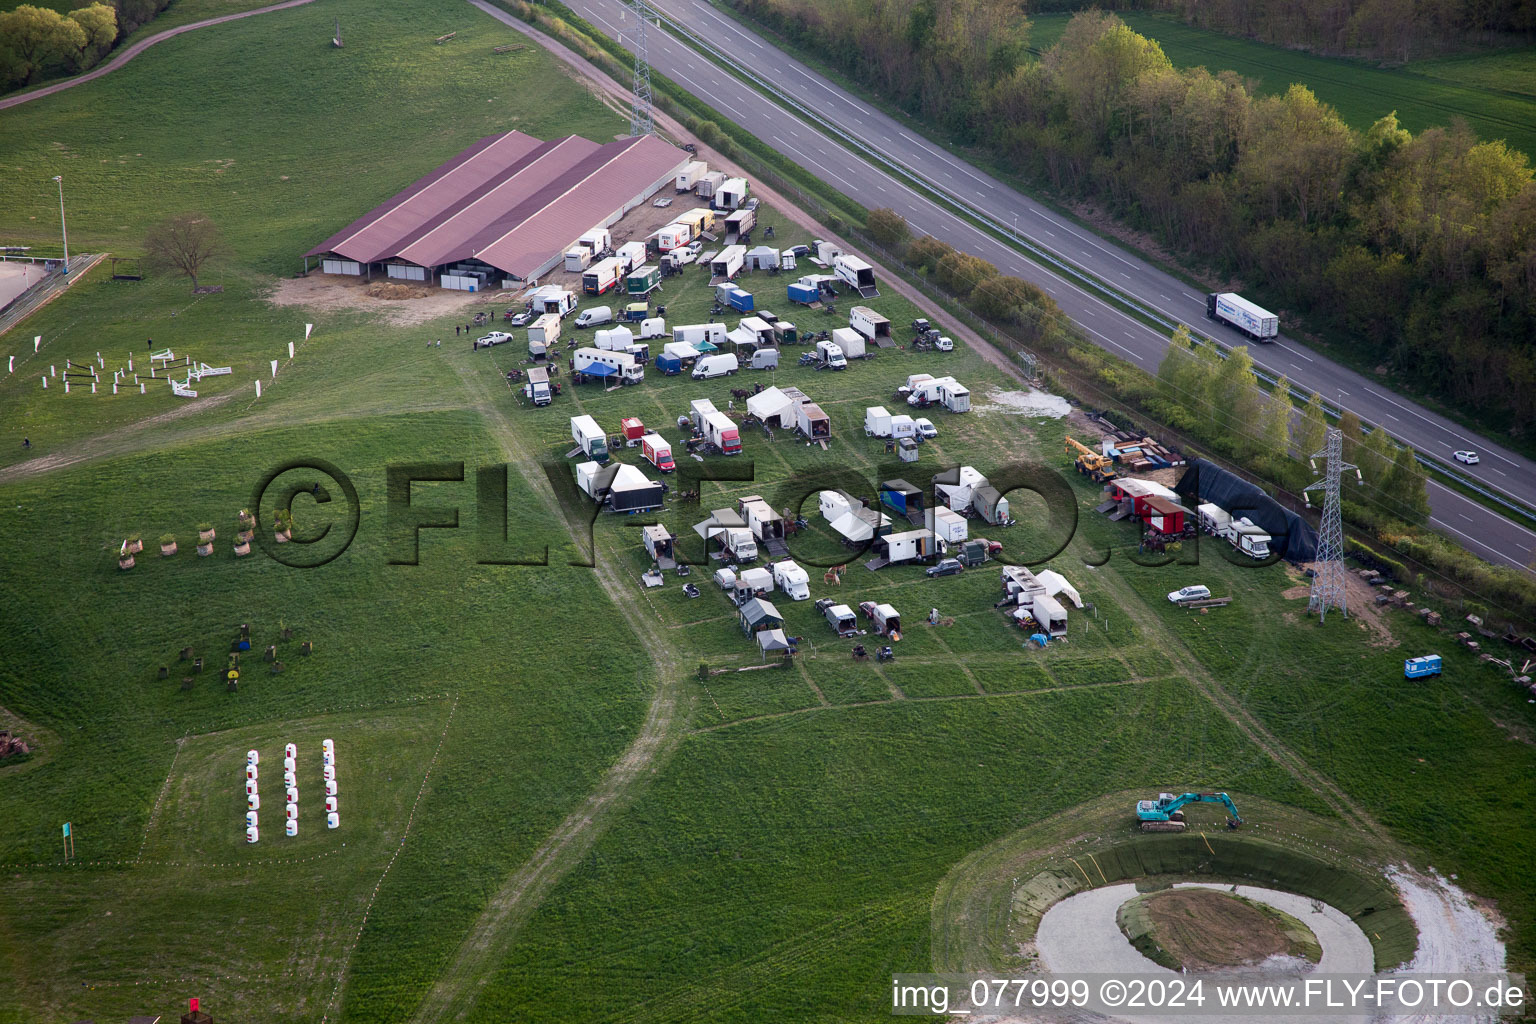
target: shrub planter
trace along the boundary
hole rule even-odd
[[[118,557],[118,565],[121,570],[127,570],[132,568],[135,563],[135,559],[131,553],[124,553]]]
[[[175,555],[178,549],[174,535],[170,534],[160,536],[160,549],[162,557],[167,557]]]
[[[196,549],[198,557],[206,557],[212,555],[214,548],[213,543],[211,541],[204,543],[199,543]]]
[[[237,557],[243,557],[249,554],[251,549],[249,538],[242,538],[234,547],[234,552]]]
[[[198,525],[199,538],[200,544],[207,544],[216,538],[216,531],[211,523],[202,523]]]
[[[237,518],[240,528],[247,531],[253,529],[255,525],[255,519],[248,509],[242,509]]]
[[[243,528],[237,531],[237,543],[247,544],[254,538],[254,528]]]
[[[127,538],[126,547],[127,552],[131,554],[135,554],[142,551],[143,547],[143,541],[139,535],[131,535]]]

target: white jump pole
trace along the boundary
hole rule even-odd
[[[35,336],[34,341],[34,355],[38,352],[40,346],[41,336]]]
[[[287,346],[288,350],[288,356],[291,361],[295,357],[295,348],[294,344],[290,341]]]
[[[255,382],[256,390],[256,397],[259,399],[261,396],[261,383],[259,379]]]
[[[308,340],[310,336],[314,326],[312,323],[306,323],[305,328],[305,340]]]
[[[8,373],[14,372],[14,356],[10,356],[8,359]]]
[[[44,390],[48,387],[48,382],[49,378],[45,375],[42,375],[42,382]]]
[[[145,388],[145,384],[141,382],[139,383],[140,393],[142,394],[146,394]]]
[[[275,375],[277,371],[278,365],[278,360],[270,360],[271,370],[271,374],[273,379],[275,379]]]

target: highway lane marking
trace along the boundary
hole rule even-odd
[[[935,156],[981,183],[990,189],[997,186],[973,173],[962,164],[957,163],[941,151],[937,151],[925,141],[920,142],[904,132],[899,132],[901,136],[916,145],[925,152]],[[709,17],[729,30],[733,35],[746,40],[759,49],[763,49],[763,45],[753,36],[743,32],[733,24],[717,15],[705,5],[699,3],[695,0],[695,6]],[[804,78],[814,83],[824,91],[852,106],[861,113],[873,116],[871,112],[866,110],[826,84],[818,78],[809,74],[800,67],[790,63],[791,67]],[[1134,263],[1102,245],[1089,236],[1062,223],[1062,228],[1095,248],[1108,253],[1128,266],[1135,267]],[[1448,430],[1444,426],[1386,396],[1373,392],[1376,396],[1409,412],[1425,422],[1442,430]],[[1490,450],[1488,454],[1516,468],[1520,468],[1520,464],[1504,456],[1500,452]],[[673,74],[697,90],[700,86],[675,70]],[[619,34],[609,22],[594,11],[593,15],[612,32]],[[1036,213],[1043,219],[1055,223],[1060,223],[1034,207],[1025,208]],[[1181,293],[1189,300],[1203,303],[1203,297],[1188,293]],[[1452,431],[1447,431],[1460,438],[1468,444],[1476,444],[1472,440]],[[843,178],[833,175],[839,182],[850,188],[854,187]],[[1296,354],[1309,362],[1315,362],[1312,358],[1298,351]],[[891,142],[890,136],[882,133],[882,137]],[[945,213],[946,219],[953,219],[953,215]],[[1047,231],[1050,237],[1056,238],[1055,233]],[[1092,253],[1084,253],[1085,257],[1092,258]],[[1508,475],[1496,470],[1503,477]],[[712,78],[711,82],[718,85],[717,81]],[[1027,202],[1027,197],[1019,197]],[[827,174],[833,174],[828,169]],[[1123,275],[1129,280],[1128,275]]]
[[[1462,513],[1457,513],[1460,517],[1469,522],[1474,522],[1473,518]]]
[[[1431,517],[1430,522],[1458,535],[1469,543],[1494,554],[1506,560],[1505,565],[1511,557],[1508,553],[1493,547],[1470,535],[1440,520]]]
[[[1165,294],[1159,293],[1160,297],[1166,301],[1171,301],[1169,297]]]
[[[1406,412],[1413,415],[1439,430],[1449,434],[1470,446],[1476,446],[1477,442],[1459,433],[1453,429],[1443,425],[1409,407],[1389,396],[1375,391],[1367,386],[1364,390]],[[1503,456],[1495,451],[1490,450],[1486,453],[1516,468],[1520,468],[1519,464]],[[1454,449],[1453,445],[1446,445]]]

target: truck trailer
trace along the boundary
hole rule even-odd
[[[1208,293],[1206,300],[1207,318],[1228,324],[1257,341],[1272,341],[1278,334],[1278,316],[1234,293]]]
[[[590,295],[601,295],[615,288],[619,282],[620,260],[616,257],[609,257],[589,266],[582,274],[583,292]]]
[[[608,462],[609,457],[606,434],[592,416],[588,415],[571,416],[571,437],[582,453],[599,464]]]
[[[707,164],[702,161],[690,161],[676,177],[675,186],[675,191],[680,194],[690,191],[694,188],[699,179],[707,172]]]
[[[875,284],[873,266],[856,256],[843,254],[835,257],[832,263],[834,273],[839,279],[858,292],[860,296],[867,299],[877,297],[878,291]]]

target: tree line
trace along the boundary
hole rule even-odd
[[[1390,113],[1359,133],[1303,86],[1260,98],[1234,73],[1174,68],[1157,43],[1136,33],[1113,15],[1091,10],[1074,16],[1057,45],[1035,60],[1026,57],[1028,26],[1019,5],[998,0],[857,0],[828,6],[805,0],[735,0],[744,11],[769,23],[916,116],[942,127],[963,142],[985,147],[1021,175],[1071,200],[1089,200],[1205,267],[1211,277],[1247,281],[1241,289],[1283,316],[1344,337],[1357,363],[1390,370],[1413,386],[1473,414],[1491,428],[1522,434],[1536,426],[1536,187],[1527,157],[1497,141],[1481,142],[1462,124],[1409,134]]]
[[[98,63],[118,42],[164,10],[171,0],[85,0],[65,14],[51,8],[24,4],[0,14],[0,87],[9,88],[29,85],[42,76],[81,73]]]
[[[1357,55],[1381,61],[1406,62],[1415,56],[1439,52],[1474,41],[1526,36],[1536,31],[1536,0],[1326,0],[1135,0],[1125,6],[1174,13],[1190,25],[1289,47],[1301,47],[1321,53]],[[1113,9],[1120,3],[1102,5]],[[1078,2],[1065,9],[1082,7]]]

